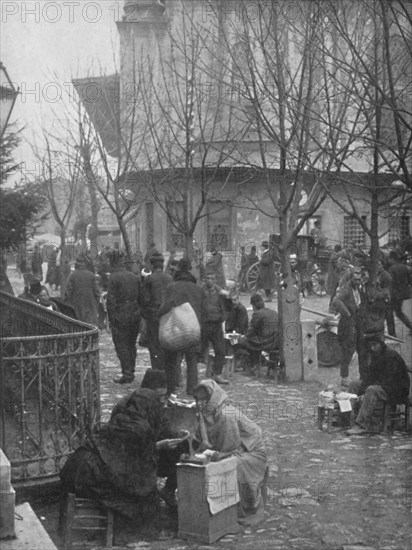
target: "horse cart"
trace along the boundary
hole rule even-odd
[[[297,236],[294,243],[290,245],[290,254],[295,253],[298,259],[298,269],[305,288],[310,290],[318,296],[323,296],[327,294],[326,285],[329,259],[333,251],[333,244],[328,244],[323,247],[314,247],[312,236]],[[246,282],[248,289],[252,292],[256,290],[259,271],[259,261],[250,266],[246,274]],[[279,249],[280,235],[270,235],[269,242],[273,250],[275,259],[274,266],[276,277],[280,273],[280,258]]]

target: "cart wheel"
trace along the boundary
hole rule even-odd
[[[257,281],[259,270],[259,262],[258,262],[254,264],[248,269],[248,270],[246,274],[246,282],[248,289],[252,292],[256,290]]]
[[[326,278],[327,274],[321,273],[323,272],[319,269],[315,271],[311,274],[311,276],[312,286],[313,290],[317,296],[324,296],[327,294],[326,285]]]

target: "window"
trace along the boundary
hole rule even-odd
[[[356,218],[351,216],[344,216],[344,247],[347,246],[349,242],[354,242],[356,245],[365,246],[365,233],[360,224]],[[362,216],[362,220],[366,222],[366,216]]]
[[[231,205],[221,201],[211,201],[208,206],[208,229],[207,250],[210,251],[214,248],[216,248],[220,251],[232,250],[232,240],[231,236],[232,232],[231,224],[232,216],[232,209]]]

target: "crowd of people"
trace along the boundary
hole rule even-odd
[[[263,241],[260,259],[254,245],[248,254],[242,248],[238,284],[228,291],[222,254],[215,249],[204,266],[183,257],[178,260],[172,254],[168,263],[153,243],[144,257],[133,268],[124,251],[118,246],[106,248],[92,262],[87,254],[79,255],[65,282],[63,298],[50,297],[48,289],[56,288],[56,255],[50,256],[44,284],[40,249],[36,247],[29,270],[24,271],[25,291],[21,296],[51,310],[63,312],[92,325],[99,326],[103,295],[113,343],[121,370],[113,379],[116,384],[130,384],[135,378],[137,340],[148,348],[151,364],[140,389],[133,392],[115,406],[108,424],[88,439],[70,458],[62,472],[65,488],[84,496],[93,496],[127,517],[139,517],[156,529],[158,524],[159,497],[175,510],[176,463],[181,455],[188,452],[185,434],[173,433],[164,416],[163,401],[176,393],[181,383],[182,362],[186,365],[186,394],[197,401],[199,428],[194,440],[199,452],[209,450],[213,461],[235,455],[240,494],[238,509],[239,521],[257,521],[261,513],[260,489],[266,466],[266,455],[260,428],[241,414],[225,414],[232,406],[222,386],[229,384],[223,373],[227,356],[234,354],[241,364],[254,368],[262,359],[262,352],[267,352],[269,359],[280,349],[280,331],[278,313],[265,303],[272,301],[276,280],[274,247],[267,241]],[[346,432],[350,435],[379,432],[382,428],[382,410],[404,402],[409,392],[409,378],[405,362],[397,352],[387,346],[384,339],[385,325],[389,334],[395,336],[394,314],[412,332],[412,322],[402,310],[402,302],[412,295],[412,266],[393,249],[383,254],[373,275],[370,257],[351,243],[346,249],[336,246],[329,260],[328,284],[331,312],[339,314],[338,335],[341,352],[341,387],[359,398],[355,425]],[[197,344],[171,351],[165,348],[159,337],[160,319],[173,309],[189,302],[199,323],[201,337]],[[238,294],[247,288],[246,275],[250,267],[258,262],[257,291],[249,297],[253,312],[250,317]],[[292,283],[303,292],[296,253],[289,256]],[[358,358],[359,380],[349,380],[349,366],[356,350]],[[208,362],[212,364],[210,378],[199,382],[198,368]],[[314,246],[323,247],[319,227],[315,227]],[[157,476],[167,477],[166,486],[159,492],[157,488]]]

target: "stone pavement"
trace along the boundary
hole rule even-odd
[[[227,389],[232,400],[262,428],[268,453],[270,469],[268,497],[264,521],[256,527],[243,529],[236,535],[226,536],[211,546],[186,542],[176,537],[176,526],[172,521],[161,535],[162,540],[143,540],[133,532],[121,537],[123,548],[139,548],[149,550],[188,550],[212,548],[275,550],[337,550],[349,545],[384,550],[412,550],[410,527],[412,504],[412,441],[409,435],[396,432],[391,436],[363,436],[349,439],[340,428],[334,428],[331,434],[316,428],[317,398],[322,385],[306,382],[291,384],[275,385],[273,380],[263,377],[257,380],[236,371]],[[101,390],[103,419],[107,419],[114,404],[118,399],[137,387],[149,363],[147,350],[139,348],[135,383],[120,387],[111,381],[118,372],[118,364],[109,334],[103,331],[101,339]],[[81,544],[80,548],[97,548],[95,542]],[[51,534],[59,546],[60,542],[52,531]],[[42,510],[43,515],[47,518],[47,510]]]
[[[317,396],[324,385],[312,382],[275,385],[273,380],[263,377],[257,380],[236,372],[227,389],[230,397],[249,417],[257,422],[263,430],[270,466],[269,489],[264,521],[256,527],[243,529],[236,535],[227,536],[212,545],[190,543],[177,538],[175,521],[171,518],[157,540],[145,540],[132,530],[126,537],[119,533],[116,540],[123,545],[118,547],[147,550],[205,550],[209,548],[272,550],[342,550],[371,548],[377,550],[412,550],[411,520],[412,504],[412,440],[409,434],[396,432],[392,435],[347,437],[340,428],[334,428],[331,434],[316,428]],[[134,383],[124,386],[113,384],[112,377],[119,373],[118,364],[109,333],[103,331],[101,338],[100,371],[101,379],[102,419],[107,419],[115,402],[130,391],[137,388],[150,361],[146,349],[138,349],[137,376]],[[62,543],[56,533],[58,503],[49,502],[37,505],[35,509],[59,549]],[[327,311],[327,298],[314,298],[308,303],[315,310]],[[81,542],[77,548],[100,548],[97,541]],[[351,373],[356,376],[356,360],[351,367]],[[243,296],[242,301],[247,304],[250,298]],[[333,376],[338,379],[337,369]]]

